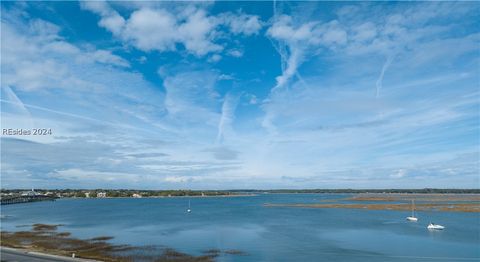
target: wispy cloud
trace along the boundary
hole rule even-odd
[[[393,57],[388,57],[385,62],[383,66],[382,67],[381,72],[375,84],[376,86],[376,98],[378,98],[379,97],[383,82],[383,79],[386,71],[390,65],[393,60]]]
[[[273,12],[267,8],[272,3],[258,2],[248,4],[225,2],[193,3],[85,1],[78,5],[72,2],[70,11],[79,16],[62,15],[63,21],[43,15],[46,6],[53,13],[62,14],[66,10],[47,2],[39,5],[2,2],[1,116],[2,128],[52,128],[53,135],[44,137],[24,136],[2,136],[2,187],[29,187],[33,185],[49,187],[236,188],[321,187],[465,187],[479,182],[478,173],[479,94],[478,89],[479,38],[476,15],[480,8],[472,2],[353,3],[291,2],[275,2]],[[86,21],[80,25],[73,17]]]
[[[235,116],[235,110],[238,104],[240,96],[232,93],[228,93],[225,97],[222,107],[222,112],[218,126],[218,132],[216,140],[216,144],[221,144],[225,138],[228,133],[233,131],[231,126]]]

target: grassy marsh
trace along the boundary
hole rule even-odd
[[[456,212],[480,212],[480,195],[467,195],[445,194],[361,194],[351,197],[334,200],[324,201],[320,201],[324,203],[309,203],[279,204],[265,203],[264,206],[269,207],[287,207],[310,208],[347,208],[356,209],[379,210],[411,210],[411,200],[416,200],[415,209],[421,211],[433,211]]]
[[[149,246],[147,247],[138,247],[127,245],[117,245],[107,242],[113,238],[109,236],[101,236],[89,239],[81,239],[73,238],[69,232],[56,232],[60,225],[34,224],[30,231],[6,232],[0,232],[1,245],[8,247],[17,248],[57,255],[66,256],[70,257],[74,252],[76,257],[92,259],[104,261],[112,261],[127,262],[131,261],[160,262],[213,262],[219,255],[244,255],[242,251],[231,252],[230,250],[224,251],[214,249],[203,252],[203,255],[195,256],[183,253],[170,248]]]

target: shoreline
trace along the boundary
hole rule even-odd
[[[14,258],[12,261],[30,261],[28,257],[33,258],[38,257],[47,258],[43,261],[73,261],[94,262],[98,261],[111,262],[127,262],[140,260],[141,261],[151,262],[163,261],[214,262],[217,257],[226,255],[228,256],[249,255],[241,250],[233,249],[210,249],[201,251],[201,253],[195,255],[181,252],[171,247],[160,245],[145,245],[115,244],[110,241],[114,238],[110,236],[98,236],[91,238],[79,238],[72,236],[71,232],[61,231],[57,231],[63,224],[32,224],[30,230],[14,231],[0,231],[1,241],[1,248],[12,248]],[[14,256],[23,258],[19,260],[16,260]],[[71,258],[74,253],[76,258]]]
[[[81,258],[75,258],[53,254],[41,252],[35,250],[30,248],[14,248],[6,246],[0,245],[0,249],[4,257],[6,253],[8,257],[15,257],[14,260],[15,261],[19,260],[24,257],[30,258],[34,258],[36,260],[41,259],[45,259],[45,261],[50,261],[52,260],[57,261],[61,261],[84,262],[101,262],[101,260],[97,260]]]
[[[56,200],[63,199],[146,199],[167,198],[217,198],[238,197],[249,197],[258,196],[258,194],[239,194],[237,195],[219,195],[191,196],[155,196],[135,197],[84,197],[62,197],[56,198]]]
[[[335,208],[352,209],[375,210],[398,211],[411,211],[411,205],[407,204],[276,204],[266,203],[262,206],[267,207],[278,207],[301,208],[316,208],[320,209],[325,208]],[[480,213],[480,205],[478,204],[416,204],[416,211],[448,212],[461,212],[476,213]]]
[[[418,211],[451,212],[461,212],[480,213],[480,194],[397,194],[380,194],[376,193],[370,194],[363,193],[349,197],[337,199],[332,199],[320,200],[316,203],[290,203],[286,204],[280,203],[264,203],[263,207],[279,207],[302,208],[337,208],[352,209],[375,210],[384,210],[407,211],[412,209],[413,201],[416,201],[415,208]]]

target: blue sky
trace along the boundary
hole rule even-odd
[[[421,188],[428,187],[479,188],[479,113],[480,105],[479,80],[480,4],[475,2],[188,2],[1,2],[1,128],[52,128],[53,136],[1,136],[1,180],[3,188],[132,188],[155,189],[310,188]]]

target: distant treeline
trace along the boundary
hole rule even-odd
[[[80,198],[85,197],[94,198],[98,197],[102,194],[105,193],[104,197],[134,197],[135,195],[143,197],[157,197],[180,196],[221,196],[235,194],[239,194],[234,192],[225,191],[203,190],[205,191],[195,190],[144,190],[122,189],[90,189],[92,190],[84,189],[35,189],[36,194],[49,195],[53,195],[59,197],[78,197]],[[2,195],[11,194],[18,195],[31,190],[24,189],[1,189],[0,191]]]
[[[135,195],[143,197],[157,197],[180,196],[223,196],[228,195],[251,194],[278,193],[363,193],[408,193],[427,194],[431,193],[448,194],[480,194],[480,189],[445,189],[425,188],[423,189],[284,189],[262,190],[245,189],[229,190],[144,190],[122,189],[49,189],[36,189],[35,192],[42,194],[54,195],[58,197],[88,197],[97,197],[97,194],[105,193],[105,197],[131,197]],[[0,189],[1,194],[20,194],[29,190],[23,189]]]
[[[249,189],[241,190],[229,190],[229,192],[236,193],[236,192],[253,193],[407,193],[428,194],[432,193],[445,194],[449,193],[462,194],[480,194],[480,189],[447,189],[427,188],[422,189],[284,189],[262,190],[247,190]]]

